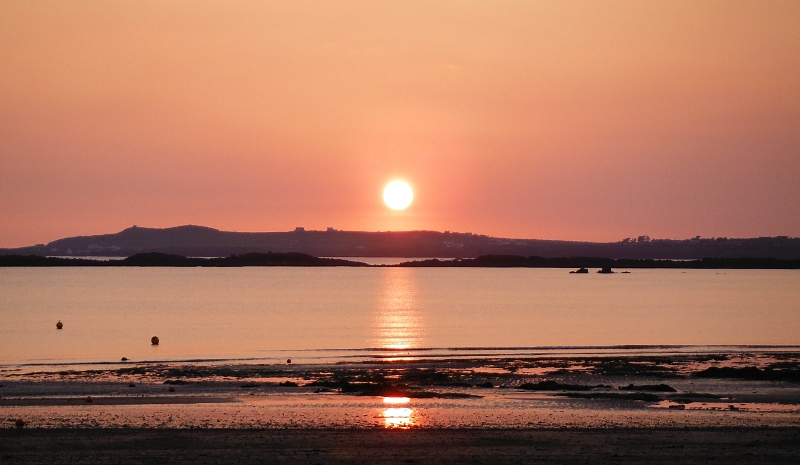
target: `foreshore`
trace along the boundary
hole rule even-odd
[[[0,374],[0,453],[3,463],[137,463],[153,461],[196,464],[225,462],[315,463],[799,463],[800,452],[800,384],[797,380],[800,353],[774,350],[743,353],[696,353],[448,359],[403,359],[322,364],[288,364],[128,363],[115,367],[34,372],[6,371]]]

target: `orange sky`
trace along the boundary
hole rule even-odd
[[[576,2],[494,1],[273,1],[112,1],[28,2],[0,0],[0,247],[29,245],[68,236],[115,232],[131,225],[165,227],[189,223],[240,231],[307,229],[390,230],[413,229],[449,230],[512,237],[611,241],[644,234],[654,237],[800,235],[800,1],[598,1]],[[415,189],[415,201],[406,212],[392,212],[381,202],[383,185],[400,176]]]

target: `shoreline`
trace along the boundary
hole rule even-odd
[[[624,358],[656,356],[672,357],[713,355],[726,356],[745,354],[800,354],[800,344],[717,344],[707,345],[685,344],[649,344],[645,345],[625,344],[621,345],[578,345],[556,346],[500,347],[424,347],[399,349],[380,347],[319,349],[280,349],[265,351],[266,355],[259,357],[194,358],[176,359],[120,360],[8,361],[0,362],[0,378],[5,372],[28,373],[37,372],[107,370],[136,366],[159,365],[231,366],[262,365],[266,364],[280,366],[288,358],[295,360],[295,366],[350,364],[380,364],[402,362],[421,364],[429,363],[433,364],[460,361],[468,364],[494,360],[535,359],[564,359],[586,357],[620,357]]]

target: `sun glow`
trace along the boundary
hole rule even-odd
[[[413,199],[413,192],[410,186],[406,182],[397,180],[390,183],[386,186],[383,193],[384,201],[388,207],[394,210],[402,210],[408,207],[411,203]]]

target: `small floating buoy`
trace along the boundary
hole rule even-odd
[[[63,328],[63,324],[60,319],[56,324],[56,328],[60,330],[61,329]]]
[[[128,361],[128,358],[127,357],[123,357],[122,356],[121,361],[126,362],[124,361]]]
[[[15,421],[16,428],[22,428],[26,425],[24,420],[20,418]]]
[[[85,400],[86,400],[87,403],[89,403],[93,402],[93,398],[91,396],[87,396]]]
[[[158,345],[159,343],[159,338],[157,336],[153,336],[151,339],[151,344],[154,345]]]
[[[169,392],[175,392],[175,388],[174,386],[170,386],[169,388]]]
[[[292,362],[291,358],[287,359],[287,364],[291,364]]]

